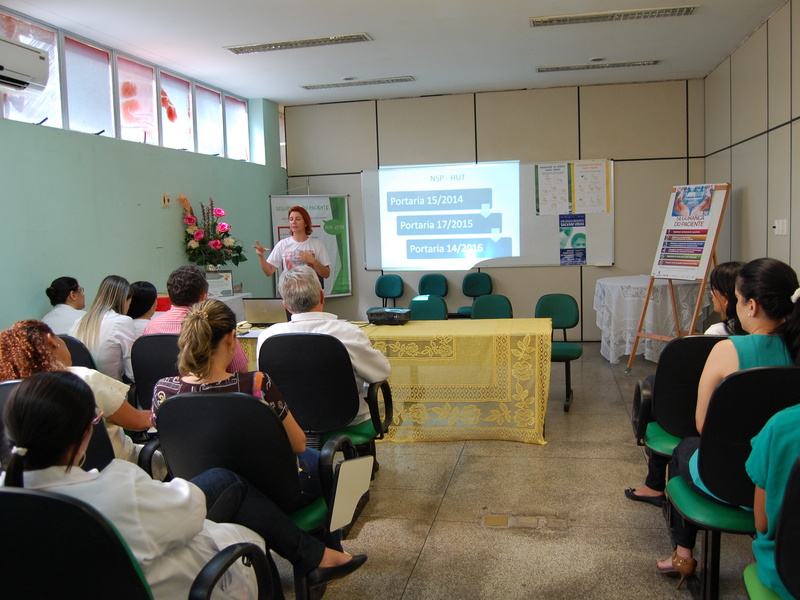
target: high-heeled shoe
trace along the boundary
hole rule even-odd
[[[348,562],[332,567],[318,567],[309,572],[306,576],[307,583],[310,588],[314,588],[346,576],[352,573],[363,565],[367,559],[367,555],[361,554],[352,557]]]
[[[697,562],[693,557],[683,557],[678,555],[676,550],[674,551],[671,557],[671,566],[666,568],[662,568],[657,565],[657,570],[661,573],[670,576],[679,576],[680,580],[676,589],[680,589],[685,579],[695,573]]]

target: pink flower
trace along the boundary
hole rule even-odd
[[[208,243],[209,248],[210,247],[214,250],[218,250],[222,249],[222,242],[219,240],[214,239],[209,242]]]
[[[197,218],[193,215],[186,215],[183,220],[185,224],[191,226],[191,225],[195,225],[197,222]]]
[[[224,233],[230,231],[230,226],[229,224],[224,222],[219,222],[216,229],[218,233]]]
[[[205,234],[204,230],[200,229],[197,229],[194,233],[193,237],[195,241],[199,241],[198,242],[204,238]]]
[[[220,208],[215,208],[213,212],[215,217],[224,217],[226,214],[224,210]]]

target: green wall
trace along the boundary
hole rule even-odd
[[[270,241],[269,195],[286,192],[286,176],[279,159],[278,110],[274,103],[258,100],[249,102],[254,123],[263,123],[263,135],[255,135],[255,155],[265,156],[267,166],[178,151],[0,119],[0,280],[4,289],[0,303],[0,329],[24,318],[40,318],[50,307],[44,291],[54,278],[65,275],[76,277],[86,289],[87,302],[91,302],[101,280],[108,274],[119,274],[130,281],[149,280],[161,291],[166,291],[165,281],[171,270],[187,262],[182,247],[182,210],[174,199],[183,191],[196,209],[211,196],[218,207],[225,208],[232,235],[246,242],[248,261],[233,269],[235,283],[243,282],[245,291],[258,295],[273,295],[273,278],[267,279],[260,270],[254,251],[248,247],[256,237],[267,246]],[[172,208],[161,208],[161,197],[165,193],[172,195]]]

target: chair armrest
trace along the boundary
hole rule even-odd
[[[383,439],[384,435],[388,430],[393,418],[393,403],[391,389],[388,381],[382,381],[369,384],[365,400],[369,408],[371,420],[374,428],[377,433],[377,439]],[[381,419],[378,400],[379,394],[378,394],[379,389],[382,393],[382,397],[384,406],[384,417]]]
[[[351,439],[346,434],[339,434],[333,436],[327,440],[320,451],[319,466],[319,474],[323,495],[327,505],[330,507],[333,491],[335,460],[335,456],[337,452],[342,452],[347,459],[358,457],[358,452]]]
[[[152,477],[152,460],[155,453],[160,447],[160,441],[158,437],[152,437],[145,443],[138,456],[137,462],[138,466],[146,472]]]
[[[637,445],[644,446],[644,439],[648,423],[652,421],[652,387],[650,382],[646,380],[639,380],[634,391],[633,403],[631,417],[634,434],[636,439]]]
[[[256,576],[257,586],[257,599],[262,600],[270,600],[273,596],[273,580],[270,562],[271,560],[257,544],[243,542],[228,546],[220,552],[205,565],[193,582],[189,595],[189,600],[206,600],[210,599],[215,586],[218,581],[229,568],[242,557],[246,566],[252,567]]]

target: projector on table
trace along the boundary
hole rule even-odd
[[[368,320],[370,324],[381,325],[402,325],[406,323],[410,320],[410,310],[403,308],[378,308],[368,312]]]

